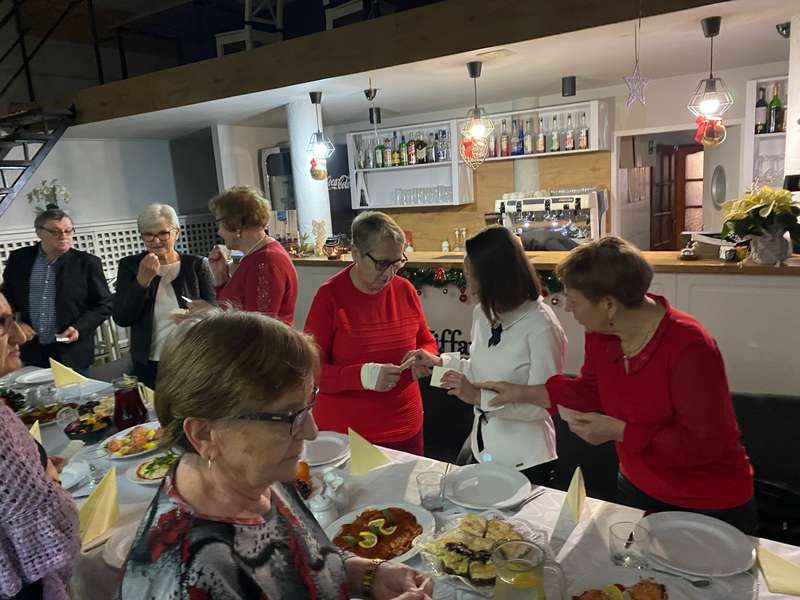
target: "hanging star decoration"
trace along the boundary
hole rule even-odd
[[[640,28],[641,26],[641,3],[639,18],[635,25],[634,39],[635,43],[635,67],[632,75],[623,78],[629,90],[629,95],[626,104],[628,108],[638,100],[642,105],[646,105],[645,89],[650,79],[641,76],[640,72],[639,59]]]

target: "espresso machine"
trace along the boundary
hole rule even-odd
[[[503,225],[520,237],[526,250],[532,251],[551,250],[561,251],[570,250],[584,242],[599,238],[602,234],[601,217],[605,207],[605,190],[591,189],[572,193],[567,191],[554,190],[546,193],[526,194],[517,193],[505,194],[503,198],[495,201],[495,212],[485,214],[486,224],[497,223]]]

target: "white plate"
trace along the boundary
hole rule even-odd
[[[334,462],[344,457],[349,451],[349,440],[347,436],[336,432],[325,431],[319,433],[315,440],[305,442],[302,459],[311,466],[319,466]]]
[[[40,369],[27,373],[23,374],[16,378],[15,383],[27,385],[39,384],[53,382],[54,380],[52,369],[47,368],[45,369]]]
[[[125,460],[152,453],[162,449],[158,446],[154,448],[122,456],[114,456],[113,453],[107,451],[106,446],[111,440],[125,436],[138,426],[134,426],[126,429],[105,440],[101,444],[101,448],[105,451],[107,458],[114,460]],[[156,429],[160,428],[160,424],[157,420],[141,424],[148,429]]]
[[[650,543],[646,554],[654,561],[674,570],[700,577],[721,577],[733,575],[746,571],[752,567],[756,559],[756,549],[751,539],[734,527],[717,519],[704,515],[679,511],[653,513],[642,519],[640,523],[650,532]]]
[[[511,468],[495,463],[482,463],[465,466],[445,477],[444,486],[444,494],[447,499],[456,504],[467,508],[481,510],[493,508],[505,508],[514,506],[527,497],[531,490],[531,484],[523,474]]]
[[[433,533],[436,526],[434,517],[431,513],[420,506],[402,503],[382,503],[365,506],[344,515],[332,523],[324,529],[327,536],[332,540],[341,530],[342,525],[353,522],[362,512],[372,509],[381,510],[388,508],[400,508],[412,514],[423,529],[421,535]],[[419,551],[418,547],[412,544],[411,548],[405,553],[392,559],[392,562],[404,562],[417,555]]]
[[[599,589],[612,584],[620,584],[629,588],[641,579],[651,578],[666,586],[669,600],[692,600],[696,597],[692,593],[691,586],[677,578],[650,572],[645,570],[636,570],[628,568],[615,566],[609,564],[593,573],[589,573],[576,577],[568,587],[568,597],[578,597],[584,592],[591,589]]]
[[[164,478],[156,479],[144,479],[138,476],[138,472],[139,466],[166,454],[160,454],[162,455],[150,457],[141,461],[128,469],[125,474],[126,478],[131,482],[143,485],[160,485],[163,479]]]
[[[90,471],[88,463],[80,461],[75,462],[71,462],[64,467],[61,472],[60,475],[61,484],[64,489],[68,490],[72,488],[82,481],[86,480],[90,476]]]

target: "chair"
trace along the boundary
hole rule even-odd
[[[120,344],[119,335],[116,325],[110,317],[98,327],[95,332],[95,364],[101,364],[116,361],[122,356],[122,352]]]
[[[283,0],[244,0],[244,25],[242,29],[220,33],[215,35],[218,57],[242,50],[250,50],[254,48],[282,41],[283,37]]]

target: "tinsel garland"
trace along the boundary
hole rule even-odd
[[[466,287],[467,283],[462,269],[453,267],[449,268],[435,267],[431,268],[425,267],[420,268],[414,267],[408,267],[401,270],[398,274],[411,282],[418,294],[422,293],[422,286],[431,286],[442,289],[443,295],[448,293],[447,286],[451,285],[457,287],[460,293],[459,300],[467,303]],[[552,270],[537,270],[543,289],[543,296],[555,295],[562,291],[563,287]]]

